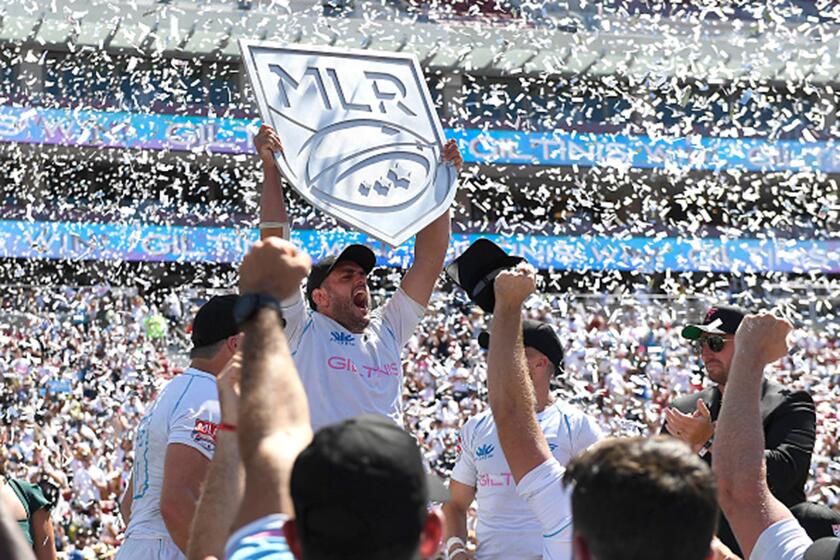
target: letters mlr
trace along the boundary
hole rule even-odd
[[[305,78],[309,77],[317,90],[326,110],[333,110],[334,104],[327,89],[324,74],[328,77],[334,89],[338,104],[346,111],[356,111],[372,113],[373,109],[370,104],[352,102],[348,100],[336,69],[331,67],[322,68],[314,66],[309,66],[297,80],[279,64],[269,64],[269,70],[278,76],[278,87],[281,104],[286,108],[291,108],[288,86],[295,92],[301,89]],[[401,80],[395,76],[384,72],[364,71],[364,78],[370,87],[370,91],[378,102],[378,108],[381,113],[387,113],[390,104],[409,116],[418,116],[403,101],[406,97],[407,91],[405,86]]]

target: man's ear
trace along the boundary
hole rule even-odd
[[[420,557],[424,559],[433,559],[439,550],[444,533],[445,519],[444,514],[440,508],[433,508],[428,514],[420,538],[419,549]]]
[[[319,287],[312,291],[312,298],[317,307],[322,307],[328,304],[329,296],[325,289]]]
[[[296,559],[301,560],[303,557],[301,544],[298,537],[298,533],[296,523],[294,519],[288,519],[283,526],[283,533],[289,547],[289,548]]]

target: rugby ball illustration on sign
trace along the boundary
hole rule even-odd
[[[309,203],[348,225],[365,232],[393,246],[402,244],[450,207],[456,191],[456,169],[441,162],[444,135],[419,66],[414,55],[336,49],[240,40],[239,45],[258,103],[262,119],[276,129],[283,143],[284,153],[275,154],[278,166],[287,180]]]

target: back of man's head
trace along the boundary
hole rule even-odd
[[[301,452],[294,464],[290,485],[295,512],[295,522],[304,560],[360,559],[369,560],[408,560],[419,558],[418,548],[427,525],[428,501],[445,501],[445,488],[424,472],[421,453],[413,438],[387,418],[372,415],[354,418],[320,429],[308,447]]]
[[[716,485],[709,467],[683,443],[672,437],[609,439],[595,445],[570,463],[563,482],[572,485],[572,509],[575,537],[583,540],[592,557],[597,560],[702,560],[708,556],[718,517]]]

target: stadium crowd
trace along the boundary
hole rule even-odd
[[[57,551],[66,558],[109,558],[124,530],[116,505],[131,469],[133,432],[163,383],[184,369],[191,320],[206,294],[145,298],[135,292],[102,288],[8,289],[2,301],[4,323],[0,332],[0,364],[2,368],[0,474],[38,484],[51,502]],[[527,316],[555,324],[565,345],[565,376],[555,389],[565,399],[597,418],[605,433],[616,435],[647,435],[659,432],[665,406],[677,395],[697,390],[704,384],[697,356],[680,336],[674,311],[651,304],[618,306],[610,310],[593,301],[536,295],[528,303]],[[480,348],[476,337],[486,325],[486,316],[456,292],[435,292],[428,311],[404,351],[406,428],[419,440],[427,462],[441,475],[448,476],[455,463],[458,432],[464,421],[486,407],[486,352]],[[771,377],[786,386],[805,389],[812,394],[817,406],[817,439],[806,489],[812,499],[840,508],[839,422],[834,404],[840,396],[840,353],[836,333],[824,330],[797,332],[796,351],[775,366]]]

